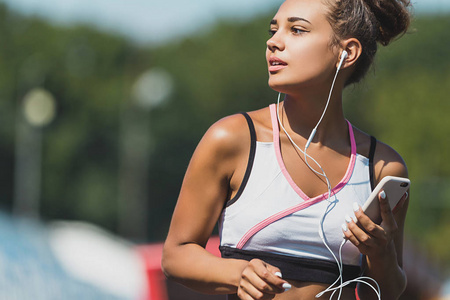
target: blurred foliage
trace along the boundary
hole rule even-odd
[[[275,101],[276,95],[267,85],[267,72],[264,56],[268,25],[271,16],[258,17],[249,23],[222,21],[207,33],[155,47],[136,46],[123,38],[102,33],[86,27],[59,28],[36,19],[19,16],[0,6],[0,125],[0,204],[6,211],[11,210],[13,196],[15,124],[23,96],[33,87],[42,87],[54,94],[58,104],[57,119],[44,130],[43,180],[41,214],[44,219],[79,219],[93,222],[115,232],[118,228],[118,186],[121,154],[120,149],[121,115],[123,110],[132,105],[132,85],[141,73],[153,67],[163,68],[172,75],[175,87],[166,103],[144,113],[148,118],[148,131],[152,144],[149,163],[148,196],[149,210],[148,241],[161,240],[165,237],[184,173],[196,145],[209,126],[220,118],[233,113],[261,108]],[[388,47],[380,49],[374,69],[362,83],[348,88],[345,93],[345,109],[347,117],[357,126],[397,149],[408,164],[412,183],[412,197],[406,228],[407,234],[443,263],[450,263],[450,245],[441,241],[450,234],[450,161],[444,157],[449,152],[450,120],[447,115],[450,110],[448,98],[450,83],[450,36],[446,30],[450,25],[450,16],[417,17],[410,32]]]
[[[406,230],[408,236],[423,245],[425,249],[443,265],[450,268],[450,245],[442,240],[450,231],[450,160],[445,158],[450,151],[450,120],[447,115],[450,111],[450,103],[447,96],[450,91],[450,36],[445,30],[450,24],[450,16],[429,16],[416,19],[410,32],[385,49],[380,49],[373,76],[369,76],[363,84],[349,90],[346,106],[349,117],[356,120],[357,125],[393,147],[402,155],[408,166],[410,177],[412,181],[410,206],[407,219]]]

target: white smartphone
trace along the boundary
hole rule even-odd
[[[379,224],[381,223],[381,216],[379,203],[378,198],[378,194],[383,190],[384,190],[388,198],[391,209],[394,210],[396,206],[399,202],[410,186],[410,180],[406,178],[390,176],[386,176],[380,181],[374,190],[373,190],[368,199],[362,207],[362,209],[367,216],[376,223]]]

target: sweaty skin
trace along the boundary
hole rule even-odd
[[[292,299],[313,300],[317,294],[327,288],[328,284],[292,281],[277,277],[278,268],[258,259],[250,261],[218,258],[207,252],[204,248],[220,216],[225,202],[236,194],[244,177],[250,149],[250,137],[245,119],[240,115],[233,115],[225,118],[212,125],[201,140],[192,157],[183,182],[163,251],[162,267],[167,277],[200,292],[214,294],[230,294],[229,299],[276,299],[285,300]],[[347,127],[342,106],[342,93],[346,79],[350,76],[361,53],[361,45],[356,38],[348,38],[341,41],[339,46],[331,46],[332,29],[325,15],[327,8],[322,1],[310,0],[286,0],[270,23],[271,38],[267,42],[266,56],[269,76],[269,86],[276,91],[287,94],[281,106],[282,114],[281,120],[288,133],[299,147],[303,148],[312,130],[323,112],[333,78],[343,50],[348,52],[336,82],[327,112],[308,149],[308,153],[318,161],[329,178],[331,186],[335,186],[343,176],[349,161],[350,148]],[[403,205],[393,214],[385,199],[379,198],[383,222],[377,226],[359,208],[355,213],[359,226],[352,221],[346,224],[347,230],[342,234],[366,256],[364,275],[372,277],[380,285],[383,300],[398,299],[405,287],[406,278],[402,268],[403,233],[405,217],[410,197],[403,199]],[[327,192],[327,186],[323,179],[312,172],[287,137],[280,132],[280,145],[284,163],[293,181],[310,197]],[[386,176],[407,177],[407,169],[400,155],[387,145],[378,141],[374,160],[376,183]],[[268,107],[248,113],[254,122],[258,142],[272,142],[272,126]],[[353,127],[358,154],[368,157],[370,142],[370,136]],[[358,284],[360,298],[366,300],[377,299],[371,288]],[[354,289],[345,287],[341,299],[356,299]],[[290,284],[291,288],[285,292],[285,284]],[[329,299],[329,293],[318,299]]]

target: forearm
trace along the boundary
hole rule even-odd
[[[393,243],[391,243],[386,254],[377,258],[371,258],[367,257],[367,266],[364,275],[373,278],[379,284],[381,291],[381,299],[386,300],[397,300],[405,290],[407,281],[405,272],[398,264],[395,248]],[[365,299],[369,300],[377,298],[373,290],[368,286],[364,284],[358,284],[358,293],[361,299]]]
[[[219,258],[211,254],[197,244],[187,244],[179,246],[166,247],[163,254],[162,265],[165,275],[169,278],[192,289],[202,293],[213,294],[229,294],[236,293],[243,269],[247,266],[248,262],[241,260]]]

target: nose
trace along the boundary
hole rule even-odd
[[[267,45],[268,49],[272,52],[274,52],[277,50],[281,51],[284,50],[284,44],[278,32],[277,32],[267,41]]]

